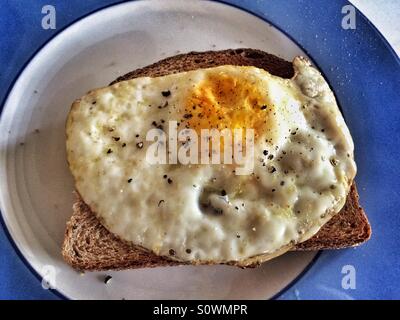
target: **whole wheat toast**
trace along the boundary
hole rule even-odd
[[[179,265],[184,263],[177,262],[165,257],[158,256],[141,248],[121,240],[103,227],[99,221],[78,195],[73,207],[73,215],[67,224],[64,241],[62,247],[62,254],[66,262],[76,269],[83,270],[118,270],[123,269]],[[253,66],[264,69],[272,74],[286,78],[293,77],[293,68],[291,63],[275,56],[256,49],[233,49],[231,50],[200,52],[192,52],[175,56],[165,59],[143,68],[138,69],[116,79],[112,84],[122,81],[145,76],[155,77],[179,72],[228,64],[232,65]],[[364,211],[359,205],[357,189],[353,182],[344,207],[310,239],[304,242],[297,244],[294,250],[307,250],[336,249],[359,245],[369,239],[371,235],[371,229]]]

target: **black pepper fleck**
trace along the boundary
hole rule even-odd
[[[273,166],[272,166],[268,168],[268,172],[270,173],[274,173],[276,170],[277,169]]]
[[[135,145],[140,149],[143,148],[143,142],[140,142]]]
[[[191,249],[186,249],[186,253],[189,254],[191,253]]]
[[[109,149],[107,150],[107,154],[109,154],[113,152],[111,151],[113,150]]]
[[[105,284],[109,284],[112,278],[112,276],[108,275],[106,277],[105,275],[104,282]]]
[[[130,178],[126,181],[129,183],[133,182],[132,181],[132,178]]]
[[[227,194],[225,190],[222,190],[221,193],[222,196],[226,196],[226,194]]]
[[[168,178],[167,182],[169,183],[167,184],[172,184],[172,182],[173,182],[171,178]]]
[[[170,255],[173,256],[175,255],[175,251],[172,249],[170,249],[169,252]]]
[[[168,91],[164,91],[160,92],[162,93],[162,96],[167,97],[171,95],[171,94],[170,90],[166,90]]]

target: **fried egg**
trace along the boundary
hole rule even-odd
[[[180,261],[194,263],[234,263],[244,266],[256,262],[261,262],[287,251],[296,244],[310,238],[343,206],[356,172],[353,154],[353,141],[330,88],[319,72],[304,58],[298,57],[293,60],[295,75],[290,79],[283,79],[256,67],[227,65],[152,78],[148,77],[137,78],[92,91],[74,103],[68,116],[66,128],[67,137],[66,142],[68,163],[79,195],[109,231],[121,238],[156,254]],[[191,129],[198,134],[205,129],[227,130],[241,129],[254,131],[252,157],[245,151],[243,163],[252,161],[250,174],[237,175],[238,163],[170,163],[172,145],[169,125],[174,122],[178,130]],[[148,139],[148,132],[154,129],[167,132],[167,143],[157,142],[162,150],[166,150],[166,163],[152,163],[148,161],[148,150],[157,143]],[[183,142],[179,141],[176,148],[180,148]]]

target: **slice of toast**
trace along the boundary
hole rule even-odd
[[[104,228],[86,204],[78,197],[73,206],[73,215],[67,224],[64,241],[62,247],[62,254],[66,262],[76,269],[83,270],[119,270],[123,269],[179,265],[184,264],[159,256],[121,240]],[[228,64],[232,65],[251,66],[262,68],[275,75],[286,78],[293,77],[293,68],[291,63],[275,56],[256,49],[234,49],[230,50],[201,52],[191,52],[187,54],[182,54],[165,59],[143,68],[138,69],[116,79],[112,84],[117,82],[145,76],[155,77],[179,72]],[[296,245],[295,250],[307,250],[336,249],[359,245],[369,239],[371,235],[371,229],[364,211],[359,205],[357,189],[354,182],[344,207],[309,240]]]

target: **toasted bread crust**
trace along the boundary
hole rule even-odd
[[[86,204],[78,196],[73,208],[73,214],[67,225],[64,241],[62,248],[62,254],[66,262],[76,269],[85,270],[119,270],[123,269],[181,265],[186,264],[172,260],[167,257],[158,256],[139,247],[135,246],[120,239],[104,228]],[[171,57],[137,70],[131,72],[116,79],[112,84],[122,81],[145,76],[155,77],[179,72],[228,64],[232,65],[251,66],[262,68],[275,75],[286,78],[292,77],[294,73],[291,63],[275,56],[256,49],[236,49],[219,51],[192,52]],[[354,182],[342,210],[320,229],[318,233],[307,241],[297,244],[293,250],[306,250],[337,249],[352,246],[356,246],[368,240],[371,235],[371,229],[367,218],[359,203],[357,190]],[[260,263],[252,263],[244,267],[255,267]],[[233,262],[226,264],[237,265]]]

